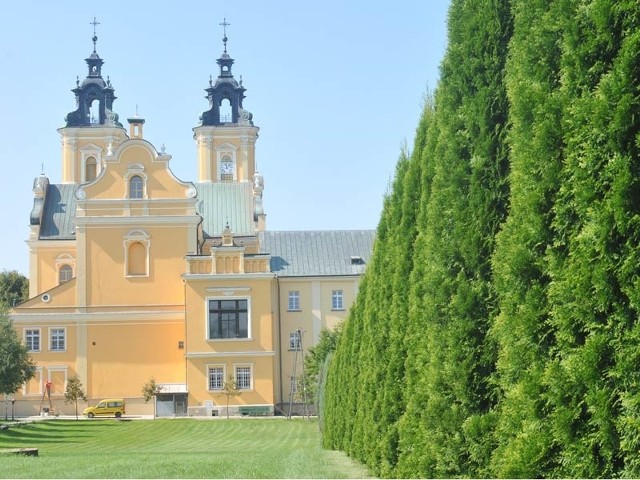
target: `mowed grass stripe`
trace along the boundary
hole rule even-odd
[[[354,478],[367,476],[367,470],[339,453],[321,450],[317,422],[299,419],[289,421],[284,419],[224,419],[206,420],[186,419],[143,421],[93,420],[51,420],[0,432],[0,448],[37,447],[41,457],[31,458],[2,456],[3,471],[0,475],[4,478],[62,478],[66,477],[87,478],[273,478]]]

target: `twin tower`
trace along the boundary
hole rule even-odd
[[[212,77],[206,90],[210,108],[201,114],[201,124],[193,129],[198,151],[198,182],[229,183],[253,183],[254,209],[253,213],[257,232],[265,229],[265,217],[262,206],[263,177],[256,172],[255,145],[259,128],[253,125],[252,114],[242,107],[246,89],[234,77],[232,71],[234,60],[227,52],[227,38],[226,31],[223,38],[224,50],[217,62],[220,72],[214,83]],[[104,79],[102,73],[103,60],[96,52],[97,38],[94,31],[92,53],[86,60],[88,71],[86,78],[81,82],[77,78],[74,90],[77,109],[67,114],[65,127],[59,129],[63,147],[61,180],[63,184],[83,184],[95,181],[105,169],[104,161],[124,140],[142,138],[144,119],[137,116],[128,119],[129,127],[128,136],[113,108],[116,97],[114,88],[108,76]]]

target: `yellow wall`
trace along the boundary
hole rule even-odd
[[[301,375],[303,355],[307,353],[309,348],[317,343],[321,330],[334,328],[347,317],[349,308],[355,299],[360,279],[356,276],[350,277],[305,277],[283,278],[279,280],[281,315],[281,325],[280,342],[282,346],[281,351],[282,387],[282,398],[285,402],[289,401],[291,384],[290,379],[296,365],[296,375]],[[297,353],[289,348],[290,334],[302,328],[302,343],[303,351]],[[288,299],[289,291],[299,291],[300,297],[300,311],[288,311]],[[332,310],[332,290],[343,290],[343,310]]]
[[[38,245],[36,253],[37,257],[36,267],[36,279],[33,286],[30,284],[30,290],[31,296],[50,290],[59,284],[59,269],[62,264],[68,264],[73,266],[74,276],[76,272],[76,242],[72,240],[54,242],[54,246],[49,246],[45,243]]]
[[[140,276],[126,275],[125,256],[125,237],[133,228],[119,226],[100,228],[87,228],[86,237],[86,250],[87,300],[89,305],[144,305],[166,304],[173,305],[184,304],[184,295],[181,278],[185,266],[183,257],[188,248],[189,229],[184,226],[169,225],[139,228],[149,235],[149,246],[148,250],[149,262],[148,275]]]
[[[275,326],[272,301],[273,275],[253,275],[188,276],[186,282],[186,293],[187,311],[186,332],[188,356],[187,361],[187,381],[189,385],[189,406],[203,405],[207,399],[219,404],[220,399],[218,393],[208,391],[208,380],[207,365],[226,365],[227,377],[234,372],[233,365],[239,363],[253,365],[253,389],[244,393],[239,397],[231,400],[230,404],[274,404],[274,366],[276,346],[274,342],[274,330]],[[227,298],[245,298],[249,299],[250,331],[248,339],[230,339],[208,340],[208,299],[224,299]]]
[[[179,342],[184,340],[184,324],[180,321],[147,321],[122,319],[107,323],[91,325],[87,328],[88,397],[96,399],[107,397],[129,398],[141,396],[142,386],[153,377],[158,383],[185,383],[184,349],[179,349]]]

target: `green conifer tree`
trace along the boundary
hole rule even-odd
[[[552,210],[559,187],[559,175],[563,159],[562,146],[562,114],[567,102],[566,95],[558,89],[561,77],[562,35],[566,25],[565,2],[513,0],[514,30],[507,67],[507,89],[510,100],[510,122],[512,126],[509,135],[510,153],[510,212],[504,227],[498,236],[493,262],[499,310],[494,320],[491,333],[499,348],[496,383],[502,391],[495,439],[496,445],[491,462],[491,475],[499,477],[540,477],[550,470],[556,461],[552,434],[545,423],[545,389],[543,383],[547,361],[552,353],[555,330],[549,322],[550,308],[547,297],[550,280],[546,253],[553,243]]]

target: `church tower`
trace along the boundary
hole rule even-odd
[[[224,47],[222,55],[217,60],[219,75],[215,82],[210,78],[206,97],[209,103],[209,109],[200,115],[201,125],[193,129],[198,151],[198,182],[220,184],[252,184],[253,206],[253,219],[256,231],[264,231],[266,220],[262,204],[262,194],[264,187],[263,177],[257,172],[255,157],[255,144],[258,137],[259,128],[254,125],[251,113],[242,107],[246,89],[242,86],[242,77],[238,82],[234,77],[232,71],[234,60],[227,52],[226,26],[230,25],[224,20],[221,24],[224,29],[223,43]]]
[[[239,82],[233,77],[232,68],[234,61],[227,52],[226,30],[223,38],[224,50],[217,62],[219,69],[219,75],[215,82],[210,79],[206,97],[209,102],[209,109],[201,115],[201,125],[194,128],[195,138],[197,142],[199,162],[198,166],[199,174],[198,180],[202,182],[252,182],[255,172],[255,143],[258,136],[259,127],[254,126],[251,113],[244,109],[242,104],[246,90],[242,84],[242,78]],[[229,24],[224,21],[225,28]]]
[[[76,88],[72,89],[76,100],[76,109],[65,117],[66,126],[58,130],[61,136],[62,150],[62,184],[80,184],[94,181],[100,174],[104,167],[102,156],[108,155],[121,143],[127,139],[126,132],[118,120],[118,115],[113,112],[114,90],[108,76],[106,81],[103,79],[101,69],[104,62],[96,52],[97,37],[94,28],[99,24],[94,17],[93,51],[86,60],[88,72],[81,84],[79,77],[76,81]]]

